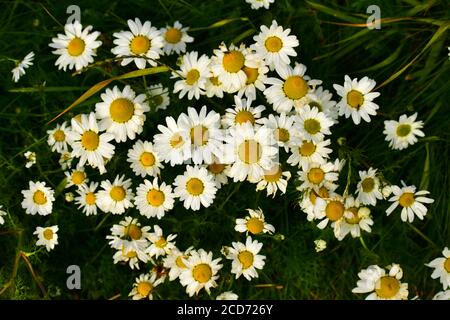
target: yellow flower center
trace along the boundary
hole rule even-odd
[[[218,77],[212,77],[208,79],[210,80],[210,82],[215,86],[220,86],[220,83]]]
[[[196,69],[192,69],[190,70],[189,70],[186,76],[186,80],[185,80],[187,84],[192,86],[193,85],[197,82],[200,77],[200,74],[198,70]]]
[[[375,288],[376,294],[380,297],[385,299],[389,299],[393,297],[397,294],[400,289],[400,283],[396,278],[389,276],[385,276],[383,277],[377,281]]]
[[[225,168],[225,165],[223,164],[217,163],[213,163],[209,165],[208,164],[208,169],[211,173],[215,174],[219,174],[223,172]]]
[[[447,257],[444,263],[444,267],[447,272],[450,273],[450,256],[448,259]]]
[[[321,129],[321,125],[319,121],[315,119],[308,119],[304,121],[304,129],[310,134],[317,134]]]
[[[246,140],[238,146],[238,153],[240,160],[247,164],[252,164],[256,163],[261,159],[262,153],[262,148],[260,144],[256,141],[251,139],[252,140]]]
[[[374,179],[369,177],[364,179],[361,184],[363,192],[367,193],[371,192],[374,188],[375,187],[375,183]]]
[[[352,213],[352,217],[351,218],[347,218],[346,216],[345,221],[349,224],[357,224],[359,223],[361,219],[358,214],[358,208],[354,207],[352,207],[346,210]]]
[[[358,109],[363,105],[364,101],[364,97],[362,93],[358,91],[354,90],[351,90],[347,95],[347,104],[351,106],[353,108]]]
[[[153,289],[153,287],[150,283],[145,281],[146,282],[140,282],[137,287],[137,291],[141,296],[146,297],[150,294]]]
[[[202,181],[200,179],[196,178],[192,178],[188,180],[186,184],[186,189],[188,192],[189,193],[194,196],[198,196],[203,193],[204,189],[204,185]]]
[[[236,73],[242,69],[244,67],[245,59],[244,55],[239,51],[235,50],[225,53],[222,61],[224,69],[228,72],[231,73]]]
[[[235,123],[238,124],[242,124],[246,122],[251,122],[249,123],[253,124],[255,123],[255,119],[253,115],[250,111],[244,110],[237,112],[236,116],[235,117]]]
[[[60,142],[66,141],[65,140],[65,135],[64,131],[57,129],[59,130],[56,130],[53,134],[53,138],[54,136],[55,141]]]
[[[308,85],[307,83],[302,77],[294,75],[287,78],[283,86],[283,89],[285,93],[288,98],[293,100],[297,100],[303,97],[307,94],[308,90]]]
[[[242,265],[243,270],[244,269],[247,269],[253,265],[254,257],[253,253],[247,250],[243,250],[245,251],[241,251],[238,255],[238,259]]]
[[[147,199],[148,204],[149,204],[155,207],[161,206],[164,203],[165,199],[165,195],[162,191],[154,189],[150,189],[152,190],[149,190],[146,197]]]
[[[53,229],[48,228],[44,230],[43,235],[46,240],[52,240],[53,238],[53,234],[54,234],[52,230]]]
[[[121,186],[113,186],[110,191],[110,197],[115,201],[121,201],[125,199],[126,195],[126,190]]]
[[[264,222],[260,219],[255,217],[251,217],[253,218],[248,219],[247,223],[246,223],[248,231],[252,233],[253,234],[257,234],[261,233],[264,229]]]
[[[165,238],[161,236],[158,241],[155,242],[155,245],[159,248],[164,248],[167,244],[167,242]]]
[[[277,128],[275,132],[275,136],[277,140],[283,142],[287,142],[289,140],[290,136],[290,134],[288,130],[284,128]]]
[[[85,172],[81,171],[74,171],[72,174],[71,178],[73,183],[76,185],[80,185],[81,184],[85,181],[86,177]]]
[[[182,260],[182,256],[178,256],[175,261],[176,265],[180,268],[184,269],[187,268],[187,267]]]
[[[246,84],[248,85],[254,83],[257,79],[259,74],[258,69],[259,68],[252,68],[245,66],[244,66],[243,70],[245,73],[247,77]]]
[[[135,107],[134,108],[134,103],[128,99],[124,98],[118,98],[113,101],[110,106],[110,115],[113,121],[120,123],[124,123],[130,120],[132,117],[134,113]]]
[[[209,138],[209,132],[207,128],[201,125],[198,125],[191,128],[190,133],[191,142],[195,145],[198,146],[202,146],[206,144],[208,142]]]
[[[125,234],[131,238],[133,240],[137,240],[141,239],[142,235],[142,232],[140,227],[135,224],[131,224],[125,228]]]
[[[313,190],[310,191],[309,196],[310,202],[314,205],[316,201],[317,197],[324,198],[328,198],[329,196],[328,190],[324,187],[322,187],[319,189],[319,193],[317,193]]]
[[[162,94],[157,94],[159,95],[152,96],[149,100],[151,106],[156,107],[160,106],[163,102],[164,98],[163,98]]]
[[[304,140],[299,148],[299,152],[301,156],[306,157],[308,157],[312,155],[316,150],[316,146],[314,143]]]
[[[169,142],[172,148],[176,148],[175,149],[179,148],[184,145],[184,141],[182,137],[179,133],[175,133],[171,138]]]
[[[268,37],[265,42],[265,46],[268,52],[278,52],[282,49],[283,45],[283,43],[281,39],[279,37],[275,36],[270,36],[272,37]]]
[[[99,145],[99,135],[95,132],[91,130],[88,130],[83,133],[81,137],[81,143],[84,149],[88,151],[93,151],[97,149]]]
[[[320,111],[322,111],[323,110],[322,105],[315,101],[312,101],[308,103],[308,104],[312,110],[313,107],[315,107]]]
[[[314,184],[320,184],[324,179],[325,175],[324,171],[320,168],[311,168],[308,173],[307,175],[310,182]]]
[[[96,202],[96,196],[94,192],[90,192],[85,195],[85,200],[88,205],[94,205]]]
[[[411,131],[411,125],[407,124],[402,124],[397,127],[396,132],[397,136],[401,137],[405,137],[409,135]]]
[[[130,49],[132,53],[136,55],[140,55],[148,52],[149,49],[151,45],[151,42],[149,38],[145,36],[139,35],[140,36],[135,36],[132,40],[130,44]]]
[[[336,221],[340,219],[344,214],[345,209],[343,203],[339,201],[333,200],[327,204],[325,211],[327,217],[332,221]]]
[[[139,160],[142,165],[142,166],[147,167],[153,166],[155,163],[155,156],[150,152],[143,152],[141,155]]]
[[[75,37],[69,43],[67,49],[69,55],[74,56],[79,56],[84,52],[85,48],[85,42],[81,38]]]
[[[192,274],[194,279],[195,280],[200,283],[205,283],[209,281],[211,279],[212,275],[212,271],[211,267],[207,264],[206,263],[202,263],[197,265],[193,268]]]
[[[38,205],[43,205],[47,203],[47,199],[45,193],[43,191],[39,190],[36,190],[33,196],[33,201]]]
[[[126,255],[126,257],[131,259],[132,258],[138,257],[137,256],[137,252],[133,250],[130,250]]]
[[[414,194],[409,192],[405,192],[407,193],[402,194],[399,199],[399,204],[403,207],[409,207],[414,204],[415,201]]]
[[[267,182],[272,183],[279,181],[282,176],[282,170],[280,166],[277,166],[277,167],[270,170],[263,172],[265,173],[264,178]]]
[[[166,31],[165,36],[165,40],[169,43],[174,44],[179,43],[182,37],[182,33],[179,29],[175,28],[170,28]]]

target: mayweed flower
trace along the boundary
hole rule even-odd
[[[440,281],[443,286],[444,291],[445,290],[450,287],[450,251],[446,246],[442,252],[443,257],[440,257],[433,260],[427,264],[424,264],[429,267],[434,268],[434,270],[431,276],[434,280],[435,279],[439,278]]]
[[[24,153],[24,158],[25,156],[26,162],[25,167],[28,168],[29,168],[35,164],[36,164],[36,153],[31,151],[28,151]]]
[[[416,136],[423,137],[426,135],[420,130],[423,126],[423,121],[416,121],[417,113],[415,113],[409,117],[405,115],[401,115],[398,121],[392,120],[384,121],[385,129],[383,132],[386,136],[385,140],[389,141],[389,145],[392,149],[397,150],[401,150],[406,148],[410,145],[416,144],[417,140]]]
[[[58,243],[58,237],[57,233],[59,229],[57,225],[53,225],[55,226],[47,227],[37,227],[34,233],[32,233],[38,236],[38,240],[36,243],[37,246],[45,246],[47,250],[48,251],[52,250]]]
[[[28,68],[32,65],[33,65],[34,55],[35,57],[34,52],[30,52],[25,56],[23,60],[18,62],[16,65],[16,67],[11,70],[11,71],[13,75],[12,77],[14,82],[18,82],[21,76],[25,75],[26,71],[24,70]]]

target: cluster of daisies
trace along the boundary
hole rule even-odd
[[[166,280],[179,280],[189,296],[198,295],[202,288],[209,294],[211,288],[216,287],[223,264],[211,251],[192,247],[182,250],[175,245],[176,234],[165,235],[157,224],[142,226],[138,219],[127,214],[134,207],[142,219],[161,219],[180,202],[186,210],[196,211],[211,206],[223,184],[246,181],[268,196],[275,197],[277,193],[286,193],[288,182],[294,183],[301,194],[299,204],[308,221],[316,221],[320,230],[330,226],[339,242],[347,236],[360,237],[362,231],[370,233],[373,222],[370,208],[383,199],[392,203],[385,213],[390,214],[400,207],[402,220],[412,222],[416,216],[422,220],[428,211],[425,205],[433,202],[427,191],[403,184],[399,186],[389,183],[375,167],[359,172],[359,181],[352,195],[348,183],[343,192],[339,192],[338,178],[346,163],[339,159],[331,159],[331,131],[340,117],[351,118],[356,126],[362,121],[370,122],[379,107],[374,101],[380,94],[375,91],[376,82],[366,76],[358,80],[345,76],[343,85],[334,84],[338,102],[333,99],[333,93],[323,87],[322,81],[306,76],[306,66],[295,61],[298,38],[275,21],[269,26],[262,26],[250,45],[221,44],[209,56],[195,51],[186,52],[187,46],[193,39],[179,22],[161,29],[136,19],[128,21],[129,30],[113,33],[115,46],[111,51],[123,67],[133,62],[138,69],[158,65],[161,55],[180,54],[178,69],[171,71],[174,83],[172,92],[182,98],[198,100],[201,96],[221,98],[228,94],[233,96],[234,103],[220,113],[205,105],[189,107],[179,115],[166,117],[151,137],[142,135],[149,110],[166,109],[170,104],[169,89],[157,84],[150,86],[142,93],[134,91],[131,86],[107,88],[92,112],[78,115],[48,131],[48,143],[53,151],[60,154],[60,164],[65,173],[66,188],[74,188],[76,196],[65,196],[68,201],[75,201],[79,210],[90,216],[101,212],[114,215],[128,215],[112,227],[107,239],[114,252],[113,261],[139,270],[142,264],[150,264],[154,267],[136,279],[130,295],[134,299],[153,298],[154,289]],[[272,234],[276,229],[265,221],[263,211],[248,209],[249,215],[236,221],[235,230],[248,235],[243,241],[222,247],[221,254],[231,262],[231,273],[252,280],[264,266],[266,257],[261,254],[263,243],[252,238],[264,233]],[[101,46],[100,33],[76,22],[65,25],[65,34],[59,34],[50,45],[58,57],[56,64],[59,69],[81,72],[94,61],[97,49]],[[394,263],[387,271],[377,266],[371,266],[359,274],[361,280],[354,292],[375,292],[367,298],[407,298],[407,284],[400,283],[402,269]],[[415,115],[385,122],[386,139],[392,148],[401,150],[417,142],[417,136],[423,137],[422,125]],[[22,206],[28,214],[48,215],[52,213],[55,193],[45,182],[30,182],[28,191],[24,189]],[[113,178],[95,181],[91,178],[108,172],[109,163],[124,145],[130,169],[137,178],[119,174]],[[49,251],[58,243],[58,226],[37,227],[38,245],[45,245]],[[443,279],[443,271],[450,272],[448,257],[443,266],[435,260],[431,264],[439,270],[432,274]],[[183,172],[170,181],[164,177],[164,171],[176,166],[182,168]],[[316,243],[316,251],[325,250],[326,244],[321,240]],[[266,105],[256,103],[259,96],[265,96]],[[236,297],[233,293],[227,292],[217,298]]]

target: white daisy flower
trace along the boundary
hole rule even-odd
[[[409,117],[406,115],[401,115],[398,121],[392,120],[384,121],[385,129],[383,132],[386,136],[385,140],[389,141],[389,145],[392,149],[397,150],[401,150],[406,148],[410,145],[415,144],[418,140],[416,136],[423,137],[426,135],[420,130],[423,126],[423,121],[416,121],[417,113],[415,113]]]
[[[222,185],[226,185],[228,182],[228,176],[230,168],[230,166],[226,164],[222,164],[216,157],[213,157],[213,159],[212,163],[206,166],[207,171],[213,176],[215,182],[218,189],[221,188]]]
[[[48,138],[47,141],[48,144],[51,148],[52,152],[56,152],[61,153],[66,152],[68,151],[68,147],[71,143],[71,142],[68,138],[68,132],[70,131],[70,127],[67,126],[67,122],[63,122],[61,125],[57,124],[55,128],[47,131]]]
[[[283,147],[287,153],[290,146],[299,145],[300,141],[298,133],[298,129],[295,124],[295,116],[287,116],[284,112],[278,115],[269,114],[268,118],[263,118],[263,125],[273,130],[274,135],[276,140],[279,147]]]
[[[145,243],[138,243],[137,246],[139,250],[129,249],[125,254],[124,245],[122,249],[117,250],[113,257],[114,264],[121,263],[128,264],[131,269],[140,269],[139,262],[147,263],[149,261],[149,257],[147,253],[145,253]]]
[[[275,2],[275,0],[245,0],[247,3],[251,5],[251,9],[256,10],[257,10],[263,7],[266,9],[269,9],[270,4]],[[237,296],[236,294],[236,299],[218,299],[219,295],[217,298],[217,300],[237,300]],[[224,294],[228,292],[223,293]]]
[[[377,175],[377,169],[368,168],[370,169],[367,171],[359,171],[360,180],[357,185],[357,191],[358,195],[357,199],[361,204],[366,205],[370,205],[375,206],[378,199],[383,199],[383,196],[380,190],[380,181]]]
[[[450,300],[450,290],[445,290],[447,291],[442,291],[437,293],[433,298],[432,300]]]
[[[175,196],[180,198],[180,201],[183,201],[183,204],[186,209],[191,209],[195,211],[199,210],[201,206],[208,207],[213,203],[217,189],[217,188],[212,175],[204,168],[195,166],[193,167],[188,165],[183,175],[177,175],[173,184],[175,186],[174,193]]]
[[[153,145],[151,142],[138,140],[128,152],[127,157],[127,161],[131,163],[130,167],[136,175],[144,177],[147,175],[155,177],[160,175],[160,169],[164,168],[160,160],[159,156],[155,150]]]
[[[72,192],[68,192],[64,194],[64,197],[65,201],[70,203],[74,201],[74,194]]]
[[[216,300],[238,300],[239,296],[236,294],[230,291],[227,291],[220,294],[216,297]]]
[[[336,186],[334,182],[338,180],[338,174],[335,170],[334,164],[330,162],[322,163],[323,164],[318,163],[310,162],[305,169],[298,172],[299,176],[299,179],[302,183],[298,188],[299,191],[312,188],[317,192],[319,192],[319,189],[323,186],[329,190],[335,190]]]
[[[148,253],[150,257],[155,257],[156,259],[160,256],[165,256],[171,252],[175,247],[175,241],[172,241],[178,236],[175,234],[170,234],[166,239],[163,235],[163,230],[157,225],[153,225],[154,232],[150,233],[148,238],[152,244],[147,248],[146,252]]]
[[[315,246],[315,250],[317,253],[322,251],[326,249],[327,245],[326,241],[325,241],[321,239],[318,239],[314,241]]]
[[[331,220],[332,228],[336,222],[340,220],[344,217],[345,210],[344,201],[341,196],[335,194],[328,198],[317,197],[316,202],[314,209],[316,219],[321,220],[317,226],[320,229],[324,229],[328,224]]]
[[[133,288],[129,294],[133,300],[139,300],[144,299],[153,300],[153,292],[156,287],[163,282],[163,279],[157,277],[156,273],[146,274],[142,274],[136,278],[134,285],[133,283]]]
[[[46,182],[36,182],[29,181],[29,190],[22,190],[21,192],[24,198],[21,204],[22,208],[25,209],[27,214],[35,215],[37,213],[44,216],[51,214],[53,206],[53,201],[55,201],[54,192],[50,187],[46,187]]]
[[[222,158],[223,139],[222,132],[220,128],[220,115],[214,111],[207,112],[207,107],[203,106],[199,112],[195,108],[189,107],[187,110],[187,116],[185,113],[181,113],[178,119],[179,129],[189,132],[191,145],[191,157],[194,164],[203,164],[201,163],[211,164],[214,156],[220,159]]]
[[[254,57],[253,60],[255,67],[244,66],[243,69],[247,77],[245,84],[238,92],[237,95],[241,98],[244,94],[248,100],[256,100],[256,88],[263,93],[266,87],[265,84],[267,78],[267,74],[269,69],[263,59],[259,57]]]
[[[300,207],[307,215],[307,219],[308,221],[312,221],[317,218],[316,217],[314,209],[316,204],[316,199],[319,197],[323,199],[324,199],[328,198],[334,194],[331,191],[324,187],[320,187],[322,188],[319,188],[319,192],[314,191],[313,189],[309,189],[305,192],[304,192],[300,202]]]
[[[182,58],[182,62],[178,71],[172,73],[172,78],[183,78],[175,82],[174,87],[174,93],[180,92],[178,97],[181,99],[187,94],[188,99],[190,100],[195,97],[198,100],[200,96],[205,94],[206,83],[211,74],[209,68],[210,61],[209,57],[204,54],[198,57],[198,52],[194,51],[185,54]]]
[[[401,188],[397,186],[392,186],[392,189],[394,196],[389,199],[389,201],[393,202],[390,207],[386,211],[388,216],[396,209],[399,204],[402,207],[401,216],[402,221],[407,222],[405,221],[413,222],[415,214],[421,221],[426,214],[428,210],[423,203],[432,203],[435,201],[433,199],[424,197],[430,193],[424,190],[416,192],[416,186],[407,186],[405,185]]]
[[[298,144],[291,147],[291,154],[286,162],[292,166],[296,166],[300,167],[304,170],[306,170],[310,163],[317,163],[321,164],[326,163],[329,158],[329,155],[332,151],[332,149],[327,147],[331,144],[331,140],[326,140],[318,142],[307,140],[303,140]]]
[[[352,290],[353,293],[371,293],[364,299],[369,300],[406,300],[408,297],[408,284],[399,282],[403,276],[403,272],[398,264],[394,264],[391,266],[387,266],[388,272],[376,265],[372,265],[358,273],[360,280],[357,281],[357,287]]]
[[[4,216],[8,215],[7,214],[7,212],[3,210],[2,211],[3,205],[0,205],[0,225],[2,225],[6,222],[5,221],[3,217]]]
[[[213,97],[223,98],[224,94],[223,93],[223,89],[222,84],[217,77],[212,76],[212,77],[207,78],[206,85],[205,83],[205,88],[206,96],[210,98]]]
[[[281,26],[278,25],[277,21],[273,20],[270,28],[264,25],[260,27],[260,33],[252,38],[256,43],[252,45],[252,49],[254,49],[258,55],[265,59],[266,62],[272,70],[275,68],[283,67],[290,64],[290,56],[296,58],[297,54],[294,48],[300,45],[296,35],[290,35],[291,30],[289,28],[285,29]]]
[[[30,52],[25,56],[23,60],[18,62],[16,65],[16,67],[11,70],[12,74],[13,74],[12,78],[14,82],[18,82],[21,76],[26,74],[25,68],[26,69],[33,65],[34,56],[34,52]]]
[[[330,128],[333,124],[332,120],[328,119],[324,113],[319,111],[316,107],[311,108],[307,105],[300,110],[296,119],[296,123],[299,130],[299,134],[306,140],[310,140],[316,143],[323,141],[324,137],[331,134]]]
[[[79,196],[75,198],[75,203],[78,204],[78,209],[82,209],[86,216],[93,215],[97,215],[97,197],[96,190],[99,184],[95,182],[91,182],[89,186],[85,185],[82,186],[76,191]]]
[[[361,235],[361,230],[371,233],[371,227],[374,223],[370,215],[370,208],[360,206],[359,201],[354,199],[354,197],[350,196],[345,199],[344,207],[345,206],[344,218],[334,222],[334,233],[336,238],[340,241],[344,239],[346,235],[350,233],[353,238],[360,237]]]
[[[144,123],[146,119],[145,113],[150,110],[149,106],[144,102],[146,98],[144,94],[136,95],[128,84],[121,92],[116,85],[112,90],[106,88],[106,92],[101,94],[102,102],[96,103],[95,107],[96,111],[96,116],[99,121],[99,129],[102,131],[113,134],[116,142],[125,142],[127,139],[134,140],[138,134],[142,132]]]
[[[285,194],[288,182],[291,177],[291,173],[288,171],[283,171],[280,164],[275,164],[272,168],[268,170],[264,170],[264,174],[261,179],[257,182],[256,191],[258,191],[266,189],[267,193],[267,197],[271,195],[274,197],[279,189],[281,193]]]
[[[150,107],[150,108],[155,111],[168,109],[166,108],[170,105],[169,89],[164,87],[161,83],[153,85],[152,85],[147,88],[148,99],[146,102]]]
[[[71,152],[68,151],[66,152],[63,151],[58,162],[61,167],[62,170],[66,170],[72,167],[72,163],[73,159]]]
[[[163,41],[164,45],[163,50],[166,55],[171,55],[169,54],[175,53],[179,54],[186,51],[186,44],[194,42],[194,38],[188,35],[187,31],[189,30],[189,27],[183,27],[179,21],[175,21],[173,26],[167,26],[161,29],[161,33],[163,37]]]
[[[231,164],[229,175],[233,178],[235,182],[239,181],[243,181],[248,178],[251,181],[258,181],[264,174],[264,170],[268,170],[272,168],[274,163],[277,159],[278,153],[278,149],[272,131],[268,128],[264,127],[256,128],[249,123],[242,124],[231,128],[227,140],[226,151],[224,156],[230,158],[226,162]]]
[[[338,95],[342,97],[336,106],[339,110],[339,115],[345,115],[346,118],[352,117],[353,122],[357,125],[361,122],[361,118],[367,122],[370,122],[370,115],[376,116],[376,110],[380,107],[372,101],[381,94],[378,92],[371,92],[375,88],[376,82],[373,80],[365,77],[360,80],[356,78],[352,80],[348,75],[345,75],[344,87],[335,83],[333,86]]]
[[[28,168],[29,168],[35,164],[36,164],[36,153],[31,151],[28,151],[24,153],[24,158],[25,156],[26,162],[25,167]]]
[[[314,90],[313,89],[314,85],[319,83],[318,80],[311,80],[310,77],[305,75],[306,69],[307,69],[305,65],[296,63],[295,67],[293,68],[288,65],[277,68],[277,72],[282,79],[274,78],[269,78],[266,80],[266,84],[272,85],[263,92],[268,102],[273,105],[274,112],[282,113],[289,113],[294,107],[298,112],[308,103],[307,94]]]
[[[173,117],[166,117],[166,122],[167,126],[158,125],[158,130],[162,133],[154,135],[154,146],[155,150],[164,162],[170,162],[171,166],[182,164],[183,162],[191,157],[191,150],[189,142],[190,138],[188,133],[180,128],[180,127]]]
[[[256,235],[263,233],[274,234],[275,230],[274,226],[265,222],[265,217],[263,212],[260,207],[257,210],[249,209],[246,210],[250,213],[244,219],[240,218],[236,219],[236,223],[235,230],[242,233],[245,232],[247,235],[250,231],[251,234]]]
[[[249,123],[253,125],[261,124],[265,121],[261,119],[261,113],[265,110],[265,106],[261,105],[255,107],[251,107],[252,101],[251,99],[242,99],[236,95],[234,97],[235,104],[235,108],[228,108],[225,110],[225,114],[222,118],[221,122],[223,127],[227,128],[232,127],[239,124]]]
[[[112,248],[122,250],[124,255],[126,255],[131,251],[139,252],[140,251],[144,251],[148,246],[148,238],[150,234],[149,232],[151,227],[147,226],[141,227],[141,225],[138,221],[138,219],[134,218],[128,216],[117,224],[113,225],[111,229],[111,235],[106,236],[106,239],[110,239],[109,244]]]
[[[258,278],[258,273],[256,269],[262,270],[265,264],[265,256],[258,254],[263,246],[264,245],[256,240],[253,241],[251,237],[248,236],[245,244],[240,242],[232,242],[232,247],[228,247],[228,253],[226,258],[232,260],[232,266],[231,273],[235,274],[237,280],[242,274],[247,280],[251,281],[252,278]]]
[[[92,112],[88,115],[81,115],[80,121],[73,119],[71,120],[72,130],[68,134],[69,139],[73,141],[71,145],[73,149],[71,155],[73,157],[80,158],[79,162],[79,166],[84,166],[87,161],[92,168],[98,168],[101,174],[106,173],[105,165],[105,161],[111,159],[114,154],[115,146],[108,142],[114,139],[114,135],[107,133],[99,133],[98,125],[95,118],[95,114]]]
[[[79,189],[80,188],[88,182],[89,180],[85,171],[84,167],[79,167],[79,165],[76,169],[69,171],[64,172],[64,173],[66,177],[66,183],[67,181],[65,188],[69,188],[73,186],[75,186]]]
[[[58,237],[57,233],[59,229],[57,225],[53,225],[55,226],[45,227],[37,227],[34,233],[32,233],[38,236],[38,240],[36,243],[37,246],[45,246],[47,250],[48,251],[52,250],[58,243]]]
[[[143,184],[140,184],[136,191],[135,205],[141,215],[145,216],[148,218],[152,217],[156,217],[160,219],[164,216],[166,212],[171,210],[174,205],[174,196],[172,192],[172,187],[164,182],[162,182],[159,186],[158,182],[158,178],[154,178],[153,182],[148,181],[150,180],[145,179]]]
[[[440,257],[433,260],[427,264],[424,264],[429,267],[434,268],[434,270],[431,276],[434,280],[435,279],[439,278],[440,282],[443,286],[444,291],[445,290],[450,287],[450,251],[446,246],[442,252],[443,256],[444,257]]]
[[[163,43],[163,38],[159,30],[151,26],[151,21],[145,21],[143,25],[138,17],[134,21],[130,19],[127,22],[130,31],[123,31],[112,34],[116,38],[113,42],[116,46],[110,51],[118,57],[124,57],[120,65],[125,66],[134,61],[138,69],[144,69],[147,62],[152,66],[157,66],[156,62],[162,53]]]
[[[336,101],[330,100],[332,99],[332,95],[328,90],[324,90],[321,86],[317,86],[314,91],[309,92],[306,96],[306,102],[311,108],[316,107],[319,111],[324,113],[327,117],[335,123],[338,123],[338,109],[336,106]],[[301,108],[296,111],[300,112]]]
[[[213,254],[202,249],[191,251],[189,257],[183,261],[187,268],[182,271],[179,277],[181,284],[186,287],[186,291],[190,297],[199,293],[201,289],[205,289],[208,294],[210,294],[210,289],[217,286],[216,280],[220,277],[217,274],[222,267],[219,263],[222,258],[213,259]]]
[[[93,26],[87,26],[84,30],[79,21],[76,20],[72,23],[66,24],[64,27],[65,34],[58,34],[56,38],[52,38],[52,42],[48,45],[55,49],[52,53],[59,56],[55,64],[60,69],[66,70],[66,69],[80,71],[85,67],[94,62],[94,58],[96,55],[96,50],[101,46],[102,42],[96,39],[101,35],[98,31],[91,32]]]
[[[187,267],[183,261],[188,258],[190,251],[193,250],[193,247],[188,248],[186,251],[182,252],[175,246],[164,258],[163,266],[169,270],[169,281],[173,281],[177,279],[183,270],[187,269]]]
[[[133,193],[131,189],[131,179],[125,179],[124,175],[120,176],[118,175],[112,183],[108,180],[102,181],[100,186],[104,189],[97,192],[97,204],[99,208],[103,211],[107,213],[109,212],[113,214],[121,214],[125,212],[125,210],[134,206],[132,202],[134,197]]]

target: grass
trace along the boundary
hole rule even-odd
[[[112,33],[126,28],[126,19],[137,17],[149,20],[159,28],[178,20],[194,29],[190,32],[197,40],[188,48],[209,54],[221,41],[250,43],[259,26],[277,19],[281,25],[290,27],[300,40],[298,61],[307,65],[309,76],[323,80],[325,88],[332,90],[332,83],[342,83],[345,74],[359,78],[367,75],[380,85],[379,112],[372,122],[354,126],[352,122],[342,119],[334,129],[332,137],[333,157],[351,159],[350,192],[354,191],[358,179],[357,172],[371,166],[379,169],[387,180],[394,184],[404,181],[430,191],[435,200],[424,221],[415,220],[412,226],[401,221],[398,212],[386,218],[387,202],[382,202],[372,210],[375,222],[372,234],[364,234],[363,241],[347,238],[339,243],[329,229],[322,231],[308,221],[297,205],[299,195],[291,182],[286,193],[273,199],[254,191],[254,186],[247,183],[230,184],[221,189],[213,205],[195,214],[179,205],[159,223],[166,232],[178,233],[177,243],[182,250],[191,245],[213,251],[218,257],[221,246],[243,238],[233,230],[233,219],[244,216],[246,208],[263,208],[267,218],[277,229],[276,236],[263,238],[267,263],[258,280],[250,282],[231,278],[228,261],[213,297],[224,290],[232,290],[247,299],[360,299],[350,291],[355,286],[359,270],[373,264],[384,266],[393,262],[400,263],[404,270],[404,280],[409,283],[410,297],[430,298],[441,289],[440,283],[430,278],[431,270],[423,265],[439,255],[443,248],[450,245],[449,115],[449,61],[447,56],[449,13],[446,1],[387,0],[315,1],[277,0],[270,10],[254,11],[242,0],[192,1],[175,0],[133,1],[78,1],[82,10],[81,22],[102,32],[103,46],[99,49],[97,61],[111,59]],[[0,299],[39,299],[43,298],[88,299],[126,298],[138,271],[111,263],[113,253],[105,238],[110,228],[121,217],[85,216],[73,205],[65,202],[63,193],[58,194],[52,215],[46,217],[26,215],[20,204],[22,199],[20,191],[26,188],[29,180],[45,181],[55,189],[63,181],[64,174],[46,143],[45,133],[54,125],[45,125],[95,83],[134,70],[109,62],[97,65],[79,76],[57,70],[48,44],[62,29],[70,1],[1,1],[0,24],[0,56],[20,59],[32,50],[37,54],[34,65],[16,85],[11,80],[12,62],[0,60],[0,203],[8,212],[7,223],[0,228],[0,288],[10,284],[0,295]],[[383,121],[415,112],[424,120],[426,137],[404,151],[391,151],[384,140]],[[171,105],[166,111],[149,114],[142,137],[149,139],[155,134],[157,125],[168,115],[177,115],[191,105],[208,105],[221,113],[234,102],[229,94],[223,101],[204,98],[194,103],[171,96]],[[51,253],[36,248],[33,233],[35,226],[59,224],[60,244]],[[101,177],[92,171],[90,177],[97,181],[125,172],[129,177],[134,177],[124,160],[131,143],[127,142],[119,147],[106,175]],[[145,84],[161,83],[172,88],[169,72],[115,82],[121,86],[130,83],[135,90],[142,91]],[[72,264],[80,265],[82,273],[82,290],[66,290],[66,267]],[[380,6],[383,23],[380,30],[370,30],[360,25],[367,21],[366,7],[373,4]],[[157,299],[182,299],[187,297],[179,283],[165,283],[157,292]],[[99,98],[98,93],[71,109],[63,119],[91,110]],[[22,154],[28,149],[37,152],[38,165],[26,170]],[[319,237],[328,241],[328,249],[318,254],[314,250],[313,241]],[[183,168],[164,170],[165,181],[171,181]],[[176,66],[174,57],[162,59],[167,65]],[[345,186],[348,164],[341,177],[341,186]],[[19,252],[32,253],[37,252],[24,259]],[[126,214],[139,216],[134,208]]]

